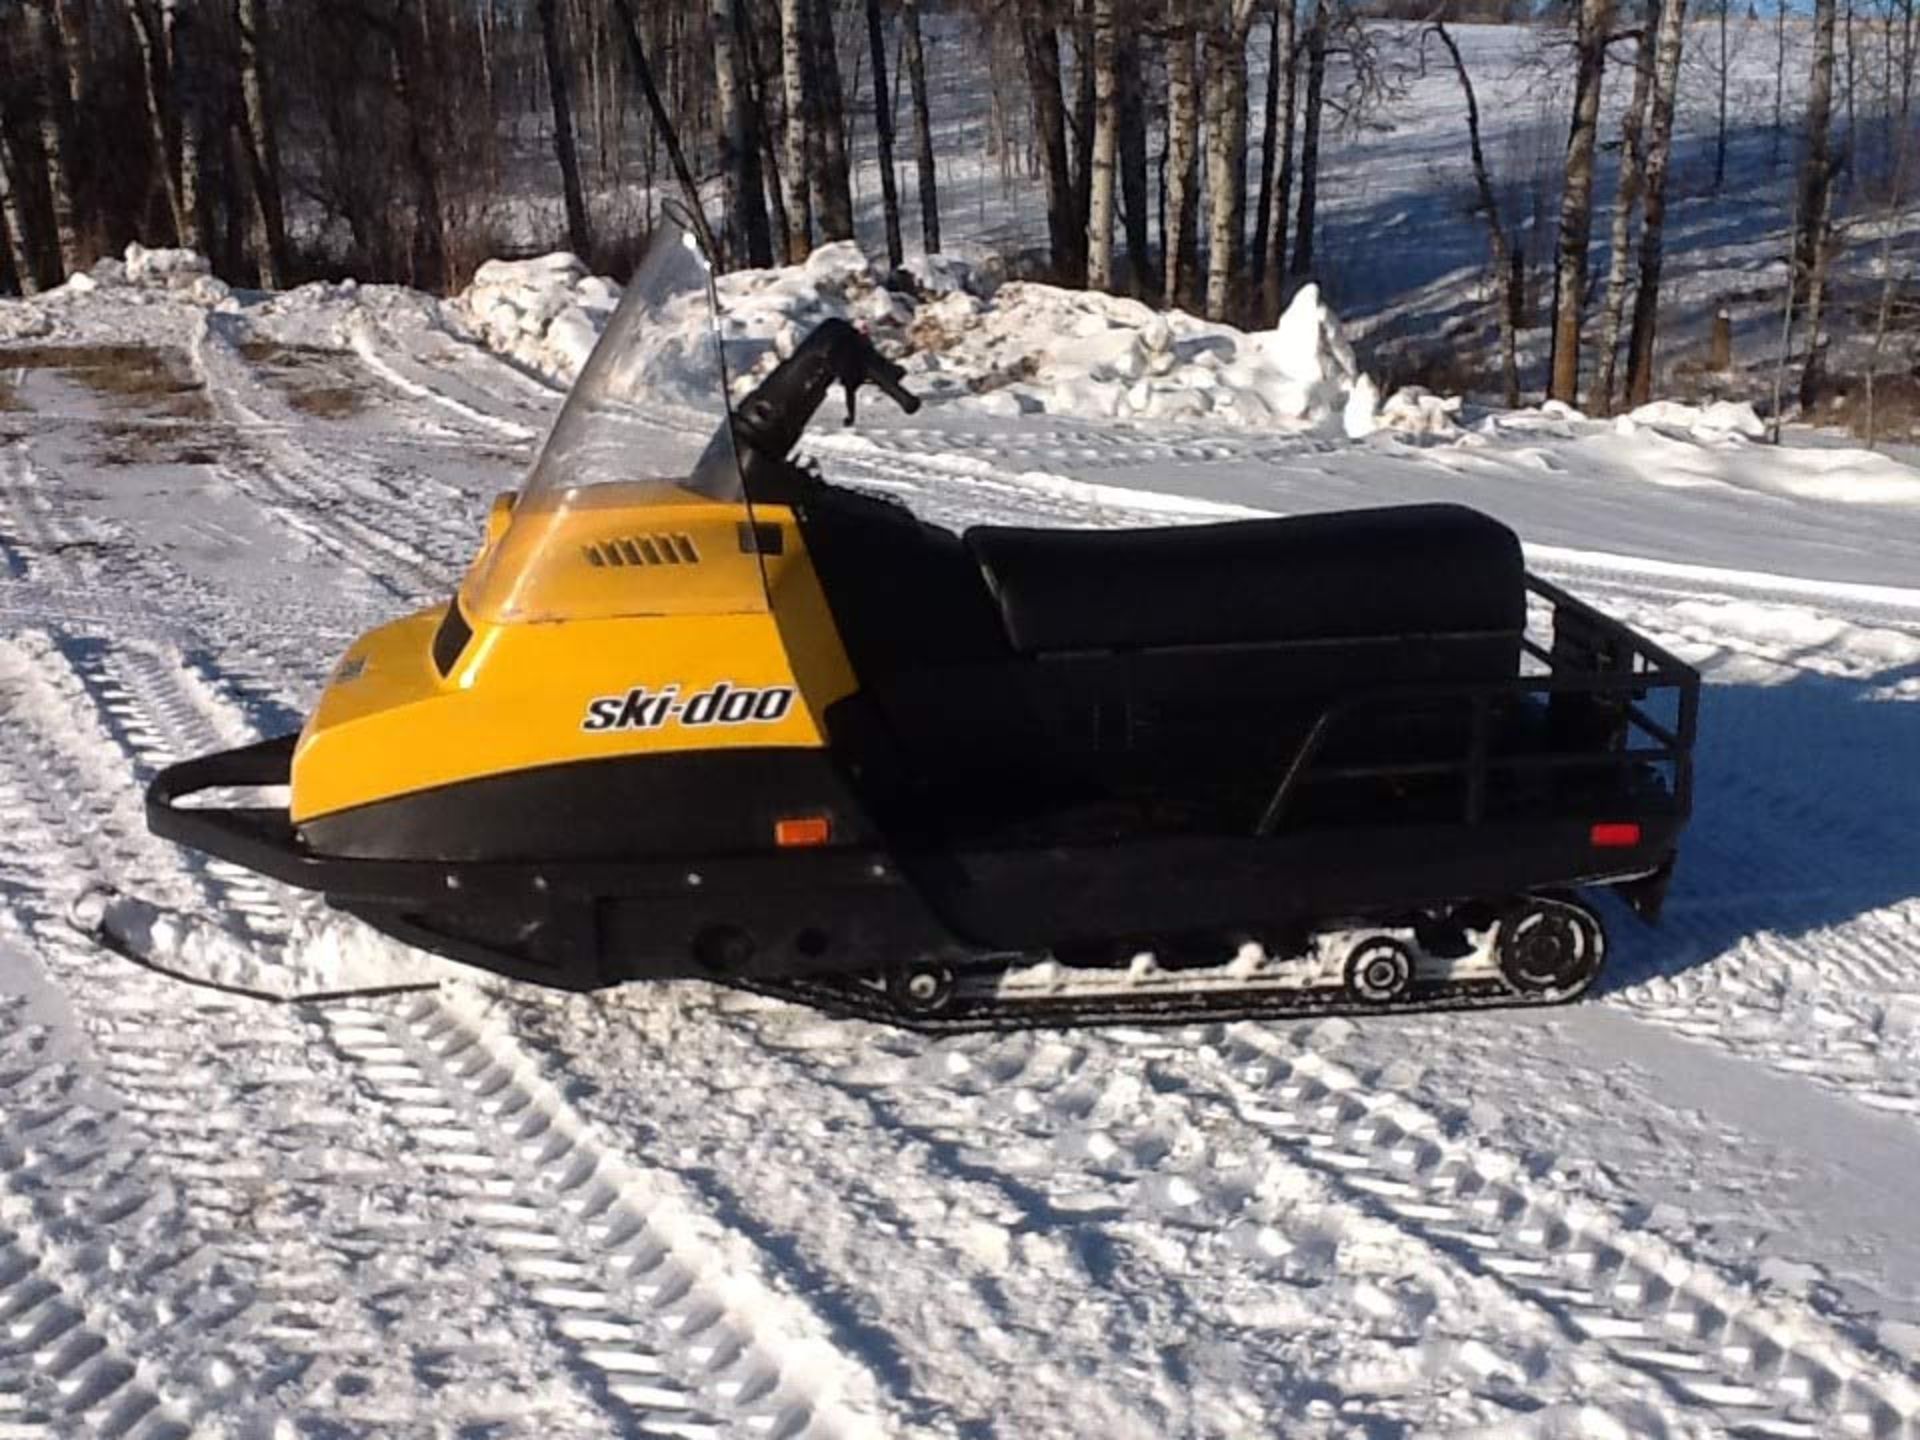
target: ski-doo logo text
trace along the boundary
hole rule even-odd
[[[795,698],[794,688],[781,686],[763,688],[737,687],[730,682],[721,682],[683,698],[676,683],[654,692],[638,685],[622,695],[598,697],[590,701],[580,728],[590,732],[661,729],[672,723],[691,728],[777,723],[789,714]]]

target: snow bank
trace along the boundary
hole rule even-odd
[[[620,297],[622,287],[610,280],[589,275],[585,264],[571,253],[559,252],[521,261],[490,260],[479,267],[470,285],[451,303],[451,308],[493,349],[538,372],[568,382],[579,372]]]
[[[1274,330],[1248,332],[1119,297],[1025,282],[992,286],[966,261],[950,256],[916,257],[897,290],[851,241],[821,246],[802,265],[737,272],[719,278],[723,339],[737,383],[750,386],[820,322],[833,316],[864,325],[884,350],[901,359],[925,400],[993,414],[1050,414],[1149,421],[1204,421],[1248,429],[1365,437],[1380,428],[1419,434],[1449,434],[1455,403],[1420,394],[1391,397],[1383,407],[1316,286],[1303,288]],[[562,384],[571,383],[618,298],[619,286],[588,274],[577,257],[561,252],[528,260],[488,262],[448,308],[487,344]]]
[[[1673,401],[1656,401],[1638,407],[1617,422],[1617,427],[1626,434],[1641,426],[1686,433],[1693,438],[1708,441],[1736,436],[1748,439],[1765,438],[1766,426],[1747,402],[1717,401],[1704,407]]]

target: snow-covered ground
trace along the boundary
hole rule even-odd
[[[1886,458],[1804,441],[1776,451],[1697,411],[1604,426],[1561,411],[1466,418],[1458,435],[1088,417],[1086,406],[1001,416],[962,400],[811,437],[812,454],[841,480],[893,491],[938,520],[1127,525],[1454,495],[1519,527],[1537,565],[1705,668],[1698,811],[1663,927],[1616,920],[1617,956],[1598,999],[1561,1012],[924,1040],[691,985],[570,998],[466,977],[393,999],[277,1009],[175,985],[87,946],[65,922],[73,898],[103,883],[193,915],[288,974],[404,979],[441,970],[299,897],[148,837],[139,786],[171,759],[293,726],[351,634],[448,590],[559,398],[551,383],[467,338],[434,302],[398,289],[331,287],[230,301],[178,271],[179,285],[106,286],[0,311],[0,1434],[141,1436],[1334,1436],[1920,1436],[1920,672],[1920,474]]]

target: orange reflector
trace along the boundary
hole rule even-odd
[[[1604,822],[1593,824],[1590,833],[1590,842],[1596,848],[1629,848],[1639,845],[1642,839],[1642,828],[1637,822]]]
[[[774,835],[777,846],[784,848],[812,847],[826,844],[830,840],[831,829],[829,819],[823,815],[782,819],[777,821],[774,827]]]

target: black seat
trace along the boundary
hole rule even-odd
[[[968,531],[965,540],[990,585],[1012,647],[1021,654],[1185,646],[1519,632],[1525,619],[1524,565],[1518,540],[1510,529],[1480,512],[1451,504],[1430,504],[1174,528],[1096,531],[987,527]]]

